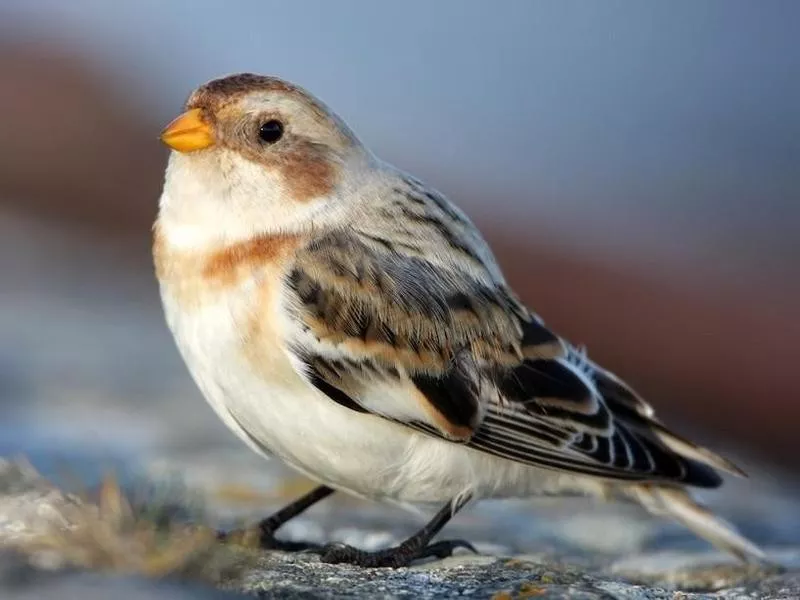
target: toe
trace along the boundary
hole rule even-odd
[[[325,563],[347,563],[359,566],[372,568],[383,567],[397,568],[409,566],[414,560],[425,558],[445,558],[451,556],[454,550],[458,548],[465,548],[477,554],[477,550],[470,543],[463,540],[448,540],[431,544],[420,550],[416,550],[412,546],[405,544],[392,548],[375,552],[367,552],[345,544],[337,543],[325,545],[320,551],[320,560]]]
[[[366,553],[346,544],[338,543],[326,544],[320,551],[320,561],[333,564],[347,562],[345,563],[361,564],[364,560]]]
[[[466,549],[475,554],[479,554],[473,545],[465,540],[445,540],[428,545],[420,554],[419,558],[431,557],[444,558],[451,556],[456,549],[461,548]]]

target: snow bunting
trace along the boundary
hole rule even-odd
[[[579,493],[638,501],[653,513],[669,516],[743,560],[762,559],[761,550],[692,499],[685,487],[715,488],[722,483],[718,470],[743,475],[731,462],[671,432],[633,389],[550,329],[512,292],[485,241],[466,215],[437,191],[375,157],[336,114],[302,88],[274,77],[240,73],[208,82],[190,94],[183,113],[160,136],[171,149],[154,235],[154,257],[167,323],[196,384],[222,420],[259,454],[274,455],[321,486],[260,524],[263,545],[279,546],[273,535],[278,526],[336,490],[408,506],[437,504],[442,508],[422,530],[395,548],[371,553],[340,544],[320,548],[323,560],[371,566],[401,566],[421,557],[446,555],[463,542],[430,542],[453,514],[471,500]]]

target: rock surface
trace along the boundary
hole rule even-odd
[[[203,529],[176,520],[171,529],[159,528],[153,516],[163,509],[147,505],[129,506],[123,494],[101,488],[98,502],[61,492],[23,461],[0,461],[0,549],[0,590],[3,598],[83,598],[90,600],[114,596],[115,600],[146,598],[205,598],[222,600],[245,595],[274,598],[426,598],[463,597],[505,599],[516,598],[620,598],[643,599],[706,598],[800,598],[800,547],[769,550],[772,559],[783,567],[743,567],[716,553],[673,544],[672,550],[612,551],[614,540],[606,540],[607,547],[582,543],[573,531],[558,543],[551,540],[540,553],[509,555],[496,546],[498,553],[464,554],[403,569],[367,569],[321,563],[315,555],[255,551],[244,547],[220,545],[212,538],[194,536]],[[318,521],[317,538],[336,538],[374,548],[390,544],[399,538],[384,528],[382,534],[366,525],[349,530],[325,528],[328,517],[302,520],[290,533],[314,537],[312,523]],[[590,511],[580,517],[578,529],[599,531]],[[175,540],[182,551],[168,560],[161,550]],[[464,522],[450,534],[481,534]],[[159,537],[142,535],[149,530],[160,531]],[[619,514],[611,526],[622,528]],[[593,517],[607,522],[610,513]],[[115,554],[115,548],[125,548],[124,554]],[[87,536],[87,530],[103,532]],[[490,543],[480,547],[491,550]]]

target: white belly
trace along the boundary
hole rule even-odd
[[[376,416],[359,413],[335,403],[305,380],[298,372],[276,336],[274,343],[261,344],[256,365],[242,348],[242,330],[253,303],[246,293],[237,293],[236,298],[225,297],[191,311],[179,310],[166,291],[163,298],[168,323],[193,378],[209,403],[224,422],[258,453],[275,455],[292,467],[318,482],[364,497],[406,503],[444,502],[465,491],[471,491],[475,497],[517,497],[549,493],[576,485],[569,476],[517,464],[419,433]]]

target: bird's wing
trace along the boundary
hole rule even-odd
[[[370,413],[414,429],[520,463],[615,479],[673,481],[702,486],[717,486],[721,481],[714,468],[736,472],[737,468],[716,455],[668,432],[655,418],[651,408],[627,386],[556,335],[518,301],[504,283],[463,270],[443,266],[347,231],[323,236],[300,252],[287,279],[294,319],[301,326],[288,345],[307,380],[334,401],[353,410]]]

